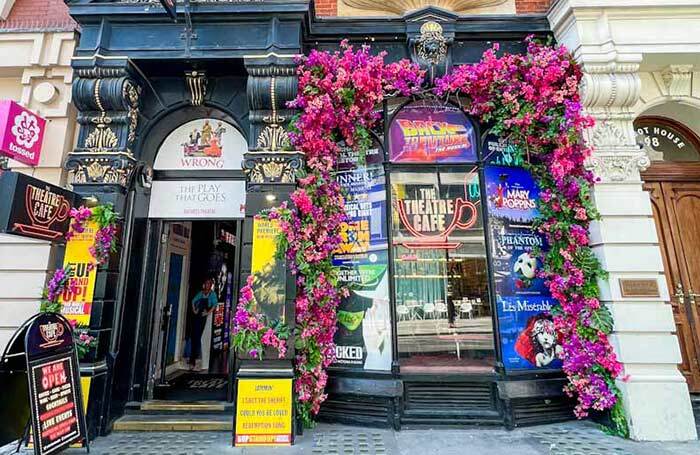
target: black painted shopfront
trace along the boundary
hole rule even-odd
[[[237,360],[230,348],[230,315],[240,287],[251,270],[253,216],[285,200],[295,185],[295,173],[304,163],[301,154],[289,150],[285,127],[294,113],[285,104],[296,95],[295,56],[311,49],[335,49],[343,38],[388,53],[387,59],[410,58],[428,70],[429,78],[439,77],[455,65],[476,61],[496,41],[507,51],[521,52],[525,35],[549,35],[545,16],[458,16],[435,7],[419,10],[396,19],[317,18],[307,1],[190,2],[188,18],[182,10],[174,23],[157,2],[76,0],[67,2],[82,31],[73,62],[75,73],[73,100],[79,112],[79,143],[66,162],[74,190],[113,204],[122,217],[120,250],[99,273],[89,328],[99,337],[99,348],[80,369],[92,377],[87,422],[92,435],[110,431],[112,422],[136,404],[156,400],[232,400],[231,386]],[[499,143],[487,134],[489,125],[477,125],[457,108],[429,96],[394,100],[379,106],[384,118],[374,136],[376,155],[361,168],[374,216],[357,222],[373,223],[369,269],[375,279],[339,309],[338,362],[333,366],[320,419],[395,426],[425,423],[519,425],[549,422],[569,418],[571,405],[562,394],[563,377],[541,354],[530,368],[510,368],[497,309],[497,255],[491,240],[500,225],[488,207],[489,184],[506,185],[507,174],[488,152]],[[458,125],[469,144],[464,155],[439,161],[395,153],[411,122],[420,121],[423,114]],[[193,366],[206,374],[189,380],[207,391],[189,395],[173,383],[191,373],[192,339],[191,305],[209,285],[215,294],[202,356]],[[352,183],[358,168],[338,169],[338,179]],[[416,237],[443,237],[441,244],[415,246]],[[294,280],[288,279],[284,300],[293,306]],[[358,265],[349,256],[337,263],[349,270]],[[544,328],[546,320],[527,322]]]

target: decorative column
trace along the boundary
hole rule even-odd
[[[287,102],[296,97],[298,82],[294,55],[268,55],[259,57],[253,56],[245,57],[245,65],[249,75],[247,85],[247,96],[250,110],[249,117],[250,125],[249,150],[244,156],[244,168],[246,175],[246,210],[241,267],[241,285],[250,272],[252,249],[253,218],[263,210],[274,207],[287,200],[296,187],[296,172],[303,167],[303,153],[292,149],[286,128],[295,111],[286,107]],[[287,323],[293,326],[294,320],[295,283],[291,274],[287,273],[285,300],[285,313],[287,317]],[[293,349],[288,349],[287,359],[293,358]]]
[[[687,385],[676,365],[682,362],[669,296],[649,195],[643,190],[640,174],[650,163],[648,156],[636,142],[633,120],[632,106],[639,100],[641,85],[639,67],[642,55],[619,56],[616,61],[593,62],[589,54],[583,64],[582,101],[588,113],[596,119],[596,126],[589,132],[588,139],[595,149],[589,166],[602,179],[594,188],[594,200],[602,218],[591,226],[591,240],[596,254],[609,274],[609,279],[601,284],[601,299],[611,310],[615,323],[611,340],[628,379],[617,381],[621,390],[631,437],[636,440],[687,440],[697,438]]]
[[[101,204],[111,203],[119,217],[118,251],[112,254],[108,263],[97,270],[96,281],[90,316],[89,333],[96,338],[96,345],[81,362],[81,375],[89,384],[89,397],[87,417],[90,436],[104,432],[108,420],[112,371],[116,354],[113,337],[115,315],[119,312],[120,284],[123,280],[123,253],[128,254],[124,245],[124,218],[127,208],[127,194],[132,174],[137,167],[132,148],[136,138],[139,121],[139,105],[141,86],[133,76],[127,63],[117,66],[115,61],[110,61],[110,66],[81,67],[82,60],[74,63],[77,78],[73,85],[73,102],[79,112],[77,119],[79,130],[76,146],[66,159],[65,167],[69,172],[69,180],[76,192]]]

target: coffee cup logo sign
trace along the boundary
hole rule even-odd
[[[56,346],[61,345],[63,341],[61,338],[65,330],[63,325],[59,323],[53,322],[48,323],[39,325],[39,330],[44,343],[40,344],[40,347],[44,348],[48,348]]]
[[[37,235],[47,239],[54,239],[64,236],[63,232],[50,228],[55,223],[59,223],[67,220],[71,206],[67,199],[63,196],[53,192],[49,187],[43,188],[32,185],[27,185],[25,191],[25,210],[32,224],[15,223],[14,229],[19,232]]]
[[[39,161],[46,121],[13,101],[6,100],[0,102],[0,131],[2,131],[0,146],[0,153],[25,164],[35,167]]]
[[[403,226],[411,235],[415,237],[417,241],[402,242],[403,245],[409,248],[447,248],[452,249],[460,246],[461,242],[451,241],[447,238],[457,229],[467,230],[475,226],[478,216],[478,209],[474,203],[459,197],[455,199],[440,199],[435,188],[420,188],[417,193],[418,199],[400,199],[396,201],[396,209]]]

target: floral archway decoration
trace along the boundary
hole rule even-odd
[[[469,113],[526,153],[529,167],[541,189],[540,216],[537,225],[548,241],[550,249],[543,253],[544,268],[542,274],[559,305],[552,313],[563,340],[562,364],[569,381],[565,392],[577,397],[576,416],[585,417],[590,410],[611,410],[616,434],[627,435],[627,428],[616,381],[622,370],[608,339],[613,327],[610,311],[599,302],[597,280],[607,276],[589,246],[588,227],[598,216],[591,199],[591,189],[596,177],[584,167],[591,150],[583,139],[583,131],[594,124],[583,112],[578,93],[581,71],[564,47],[549,47],[527,39],[527,53],[497,55],[498,45],[485,52],[480,62],[459,67],[435,83],[435,95],[454,99]],[[302,112],[292,122],[291,144],[306,155],[306,165],[298,180],[298,188],[291,196],[291,205],[284,204],[264,215],[279,220],[281,231],[277,244],[296,278],[295,389],[302,421],[309,426],[325,398],[326,369],[335,359],[333,338],[336,328],[336,307],[347,290],[340,286],[330,258],[340,241],[339,230],[345,219],[342,191],[332,176],[338,156],[340,141],[362,152],[370,143],[369,131],[379,118],[377,107],[389,95],[412,96],[420,91],[425,73],[407,61],[385,64],[383,54],[372,56],[367,46],[355,49],[344,41],[339,52],[312,51],[308,57],[300,58],[298,96],[288,105]],[[252,311],[252,278],[243,290],[234,325],[234,337],[241,346],[253,347],[251,357],[260,356],[257,347],[273,346],[284,356],[285,342],[281,332]]]

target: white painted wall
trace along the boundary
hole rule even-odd
[[[73,145],[75,129],[75,109],[70,105],[72,74],[70,63],[75,43],[75,36],[73,32],[38,33],[0,33],[0,99],[11,99],[16,101],[47,119],[47,126],[39,166],[33,169],[11,160],[10,168],[62,186],[66,181],[61,165]],[[4,350],[6,343],[19,325],[38,310],[41,293],[47,277],[47,270],[53,266],[51,243],[8,234],[0,234],[0,353]],[[1,194],[0,204],[10,203]]]

